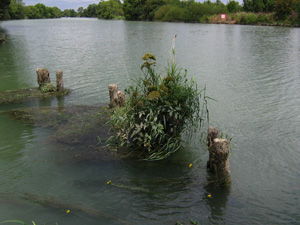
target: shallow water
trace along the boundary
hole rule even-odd
[[[0,106],[1,111],[22,107],[63,106],[84,104],[89,105],[108,104],[108,84],[117,83],[122,90],[131,83],[132,75],[140,75],[141,58],[146,51],[155,54],[158,60],[157,70],[163,73],[168,61],[173,36],[177,33],[176,50],[178,64],[187,69],[189,76],[193,76],[201,89],[206,85],[208,95],[216,100],[209,103],[210,123],[232,137],[234,146],[230,159],[232,185],[228,190],[207,185],[206,163],[208,155],[204,145],[198,140],[188,143],[186,147],[169,159],[161,162],[142,162],[131,160],[98,161],[77,159],[72,153],[77,146],[64,146],[53,143],[50,138],[54,131],[50,129],[27,126],[12,120],[6,115],[0,113],[0,194],[0,211],[0,220],[19,219],[29,223],[33,220],[38,224],[123,224],[173,224],[177,223],[190,224],[191,219],[199,224],[300,224],[300,150],[299,146],[300,122],[300,30],[296,28],[265,27],[230,25],[217,25],[107,21],[92,19],[55,19],[51,20],[31,20],[9,21],[1,23],[7,34],[8,41],[0,46],[0,91],[36,86],[35,68],[44,67],[50,69],[51,82],[55,82],[55,70],[63,70],[65,87],[74,89],[69,96],[19,104]],[[50,197],[54,199],[52,204],[41,205],[41,199]],[[31,199],[24,199],[24,193],[30,193]],[[66,213],[67,206],[74,206],[70,213]],[[118,186],[107,185],[109,180]],[[78,210],[78,206],[87,210]]]

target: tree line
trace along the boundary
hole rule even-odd
[[[121,19],[130,20],[153,21],[171,21],[194,22],[213,22],[214,16],[223,13],[230,14],[249,13],[238,16],[233,16],[230,18],[239,18],[241,23],[244,21],[247,25],[248,22],[266,21],[270,23],[273,21],[290,21],[297,24],[300,24],[300,0],[243,0],[243,7],[236,1],[230,0],[226,5],[219,0],[214,1],[208,0],[203,3],[197,2],[194,0],[125,0],[122,2],[119,0],[110,0],[106,1],[102,0],[97,4],[90,4],[87,8],[79,7],[76,12],[74,9],[67,9],[62,11],[57,7],[48,7],[40,3],[33,6],[25,6],[22,0],[1,0],[0,5],[0,19],[32,19],[49,18],[72,17],[97,17],[101,19]]]

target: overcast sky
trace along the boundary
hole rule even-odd
[[[85,8],[90,4],[98,4],[99,2],[99,0],[23,0],[23,1],[27,7],[29,5],[34,5],[38,3],[41,3],[47,6],[51,7],[56,6],[62,10],[67,9],[74,9],[77,11],[78,8],[81,7]],[[220,0],[224,3],[227,4],[229,0]],[[240,2],[241,5],[243,1],[243,0],[234,0]],[[195,0],[198,1],[202,2],[205,0]],[[215,2],[215,0],[210,0],[213,2]]]

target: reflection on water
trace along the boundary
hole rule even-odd
[[[230,190],[231,186],[229,185],[222,186],[218,185],[215,183],[208,183],[205,187],[206,194],[205,198],[208,205],[210,209],[210,212],[209,221],[213,223],[216,222],[222,222],[223,220],[224,215],[226,212],[226,207],[228,199],[228,197],[230,194]]]
[[[232,137],[235,147],[230,158],[232,186],[227,188],[210,185],[207,181],[206,164],[208,154],[198,135],[180,151],[168,160],[160,162],[140,162],[122,159],[110,161],[95,157],[82,159],[79,154],[90,149],[89,145],[57,145],[49,138],[55,131],[45,128],[25,126],[0,113],[0,174],[1,180],[0,193],[29,193],[47,196],[64,203],[84,206],[133,224],[188,224],[193,221],[203,224],[277,224],[284,223],[295,224],[299,223],[300,154],[297,136],[300,132],[300,76],[300,56],[299,29],[290,28],[172,23],[158,23],[99,20],[98,19],[73,19],[5,21],[1,24],[7,32],[8,41],[0,47],[0,89],[5,90],[36,86],[35,68],[48,67],[53,83],[56,69],[64,71],[64,86],[73,90],[68,96],[29,102],[17,105],[0,106],[1,111],[17,108],[32,107],[106,104],[108,100],[108,84],[117,82],[121,90],[130,84],[132,77],[140,74],[141,57],[147,52],[155,54],[158,60],[156,71],[163,73],[168,61],[172,38],[177,33],[176,51],[178,64],[187,69],[189,76],[194,76],[200,88],[207,87],[207,95],[218,100],[209,102],[210,123]],[[0,200],[0,220],[21,218],[29,223],[33,220],[39,224],[120,224],[76,209],[68,215],[65,210],[8,197]],[[106,185],[110,179],[114,185]]]

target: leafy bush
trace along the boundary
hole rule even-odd
[[[226,7],[227,7],[228,12],[233,13],[239,12],[242,11],[242,6],[239,5],[239,2],[233,1],[235,0],[230,0],[227,5]]]
[[[170,9],[171,7],[171,5],[164,5],[160,7],[159,7],[155,13],[154,16],[154,20],[161,21],[165,16]]]
[[[185,10],[184,9],[177,6],[172,6],[168,11],[162,21],[183,21],[184,19]]]
[[[193,80],[187,80],[187,70],[183,75],[181,70],[177,67],[174,61],[170,64],[164,77],[154,71],[156,60],[154,55],[148,53],[143,56],[144,63],[141,68],[143,72],[143,76],[136,79],[136,86],[131,86],[125,91],[127,95],[127,101],[125,107],[116,109],[111,116],[111,124],[116,133],[121,146],[127,146],[148,160],[159,160],[167,157],[171,154],[179,149],[181,140],[181,134],[192,126],[201,126],[204,120],[202,117],[204,114],[200,112],[200,106],[201,94]]]
[[[124,13],[122,7],[121,3],[117,0],[110,0],[108,1],[100,1],[97,7],[97,17],[101,19],[117,19],[122,18]]]
[[[280,20],[285,20],[288,16],[292,14],[292,13],[296,7],[297,3],[297,0],[276,0],[275,3],[275,9],[276,17]]]
[[[253,13],[246,13],[244,14],[243,14],[240,20],[241,25],[242,24],[251,25],[257,24],[258,20],[257,22],[257,16],[258,18],[257,14]]]

